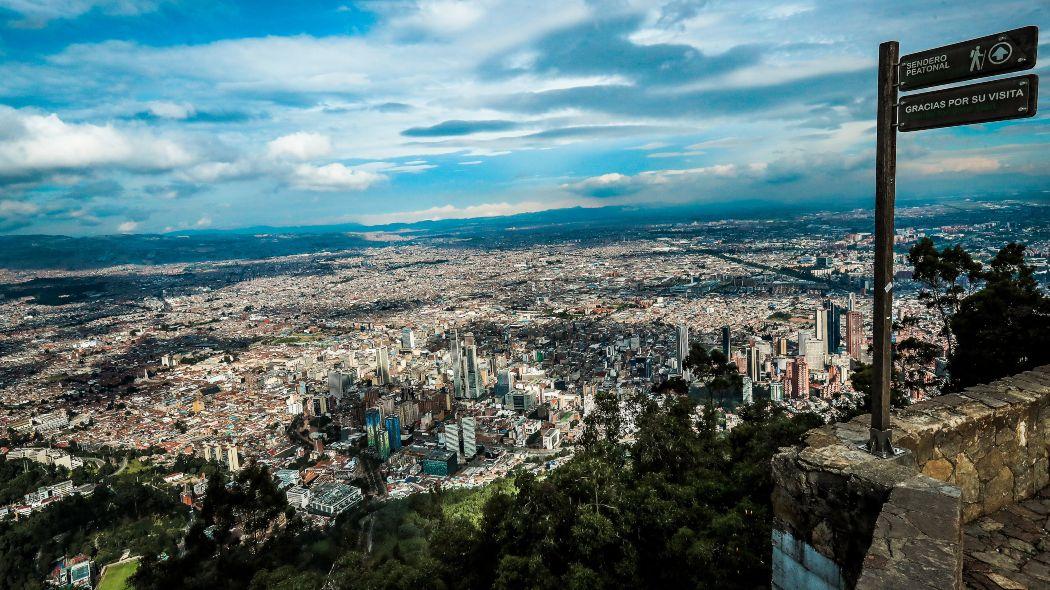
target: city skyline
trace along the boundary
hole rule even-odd
[[[875,49],[879,40],[899,39],[905,52],[1024,25],[1047,25],[1036,3],[1008,2],[989,12],[976,2],[941,8],[900,2],[844,6],[835,3],[607,2],[558,3],[556,9],[510,2],[327,3],[287,10],[276,4],[97,1],[31,3],[5,0],[0,2],[0,192],[0,233],[108,234],[355,222],[367,224],[504,215],[568,207],[636,206],[757,200],[799,204],[866,197],[872,191]],[[900,140],[901,196],[1017,194],[1046,198],[1046,117],[930,132]]]

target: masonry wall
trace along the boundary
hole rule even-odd
[[[844,424],[832,424],[809,432],[802,448],[784,449],[773,458],[775,529],[773,539],[774,588],[796,588],[799,580],[810,580],[817,588],[961,588],[962,527],[966,522],[1033,495],[1048,484],[1048,438],[1050,434],[1050,370],[1047,366],[986,385],[916,404],[893,414],[894,444],[907,452],[893,459],[877,459],[860,448],[867,441],[870,416],[864,415]]]

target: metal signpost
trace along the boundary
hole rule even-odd
[[[900,45],[895,41],[881,43],[879,50],[878,95],[876,137],[875,242],[873,328],[873,383],[870,437],[866,449],[883,458],[898,454],[892,446],[890,416],[894,217],[897,131],[905,132],[1031,117],[1037,112],[1038,75],[1026,75],[904,96],[898,103],[898,90],[907,91],[1029,69],[1035,66],[1038,46],[1038,27],[1031,26],[907,55],[898,59]]]

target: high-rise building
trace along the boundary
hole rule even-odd
[[[464,357],[465,380],[464,395],[467,399],[476,399],[481,397],[481,382],[480,367],[478,361],[477,350],[472,333],[467,333],[464,337],[464,343],[463,347]]]
[[[328,378],[329,394],[341,399],[342,396],[349,391],[352,383],[350,375],[342,373],[338,371],[330,371],[328,374]]]
[[[377,451],[380,459],[385,460],[391,455],[390,434],[385,428],[380,428],[377,433]]]
[[[861,356],[864,339],[863,330],[863,320],[859,311],[849,311],[846,316],[847,352],[850,357],[859,360]]]
[[[742,382],[742,403],[746,405],[747,404],[751,404],[753,401],[753,381],[748,377],[743,377]]]
[[[400,420],[399,416],[395,414],[391,414],[386,417],[385,426],[389,440],[389,444],[391,451],[398,451],[401,447],[401,435]]]
[[[827,353],[828,331],[827,316],[826,309],[818,308],[814,314],[815,321],[814,338],[821,341],[823,349],[821,352]]]
[[[731,327],[727,325],[722,327],[721,331],[722,347],[722,351],[726,358],[730,360],[732,351],[731,340]]]
[[[678,325],[676,329],[677,351],[678,370],[680,374],[685,375],[685,362],[689,352],[689,330],[687,325],[683,323]]]
[[[226,461],[228,469],[235,472],[241,469],[239,458],[237,445],[231,444],[226,449]]]
[[[829,302],[826,312],[827,316],[828,343],[827,346],[829,354],[837,354],[842,343],[841,319],[842,311],[840,307],[833,302]]]
[[[474,417],[463,417],[460,421],[460,425],[462,434],[463,446],[463,452],[465,460],[468,460],[477,454],[476,437],[476,421]]]
[[[454,331],[451,346],[451,360],[453,371],[453,387],[455,398],[460,399],[464,397],[465,387],[465,372],[464,361],[458,334],[458,331]]]
[[[502,400],[505,406],[509,408],[513,407],[513,401],[511,395],[514,388],[513,374],[509,368],[504,368],[497,371],[497,379],[494,393],[496,398]]]
[[[386,385],[391,383],[389,352],[385,346],[382,346],[377,349],[377,375],[380,385]]]
[[[761,374],[760,352],[758,346],[753,342],[751,342],[746,350],[746,357],[747,377],[753,382],[758,381]]]
[[[372,448],[378,448],[378,434],[381,424],[381,414],[379,408],[371,408],[365,411],[365,420],[368,444]]]
[[[447,420],[444,426],[444,444],[446,450],[456,453],[457,459],[462,456],[462,452],[460,449],[460,429],[458,424],[453,420]]]
[[[785,337],[778,337],[780,336],[774,338],[773,347],[773,355],[782,357],[788,355],[788,339]]]
[[[770,397],[771,401],[778,402],[783,401],[784,397],[784,386],[783,382],[778,381],[774,381],[770,383]]]
[[[415,339],[414,334],[412,329],[408,327],[402,328],[401,341],[401,348],[404,350],[415,350]]]
[[[798,355],[803,357],[807,353],[808,347],[808,342],[811,338],[811,335],[807,332],[799,331],[797,335],[798,347]]]
[[[808,365],[805,358],[797,358],[791,366],[792,370],[791,378],[792,380],[794,396],[799,398],[808,399],[810,386]]]

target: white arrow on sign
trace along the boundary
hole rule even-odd
[[[988,59],[995,65],[1001,64],[1007,60],[1012,54],[1012,45],[1007,42],[1000,42],[992,47],[988,54]]]

